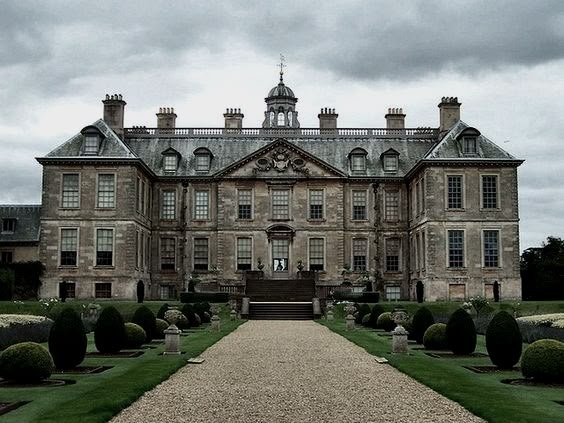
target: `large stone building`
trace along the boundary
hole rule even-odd
[[[0,234],[0,265],[21,262],[34,261],[38,260],[40,228],[40,217],[41,207],[38,205],[0,205],[0,221],[1,225]]]
[[[262,269],[266,279],[279,279],[281,284],[297,277],[298,268],[314,272],[319,296],[348,280],[365,287],[367,280],[389,300],[414,298],[416,282],[423,281],[426,300],[461,299],[476,295],[490,296],[494,281],[500,283],[502,299],[520,298],[517,168],[521,162],[461,120],[458,98],[443,97],[439,105],[439,128],[406,128],[403,109],[388,109],[385,128],[339,129],[335,109],[321,108],[318,128],[300,128],[295,94],[281,79],[268,94],[262,128],[244,128],[240,109],[229,109],[224,113],[225,125],[218,128],[176,128],[173,108],[159,108],[156,128],[143,127],[124,128],[125,102],[120,95],[105,96],[103,117],[37,161],[43,165],[43,188],[40,257],[46,268],[41,295],[58,296],[60,282],[67,281],[71,296],[134,298],[137,284],[141,280],[152,298],[169,298],[186,289],[190,277],[198,276],[201,286],[232,292],[243,290],[245,271]]]

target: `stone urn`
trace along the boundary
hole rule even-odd
[[[165,338],[165,351],[162,353],[165,355],[175,355],[180,354],[179,343],[180,345],[180,336],[181,330],[175,324],[183,317],[182,313],[178,310],[174,309],[170,309],[165,313],[164,317],[167,322],[169,322],[170,326],[164,330]]]

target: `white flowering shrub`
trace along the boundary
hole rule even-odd
[[[39,343],[48,341],[49,334],[53,321],[47,317],[31,315],[11,314],[0,314],[0,349],[4,349],[11,345],[22,342],[30,341]]]
[[[522,334],[524,341],[530,343],[540,339],[555,339],[564,341],[564,313],[552,313],[550,314],[545,314],[520,317],[516,319]]]

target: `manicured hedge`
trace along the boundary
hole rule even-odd
[[[489,356],[493,364],[502,369],[511,369],[520,360],[522,349],[522,340],[520,331],[516,321],[510,314],[504,311],[500,311],[493,317],[488,326],[486,332],[486,345]]]
[[[48,341],[50,331],[53,321],[47,317],[32,315],[8,314],[2,314],[0,317],[0,350],[12,345],[23,342],[30,341],[40,343]]]
[[[87,343],[87,339],[85,329],[81,318],[73,308],[66,306],[56,319],[51,329],[48,343],[49,349],[56,367],[60,369],[71,369],[79,365],[84,359],[86,353]]]
[[[125,325],[122,316],[114,306],[109,306],[104,308],[99,317],[94,330],[94,339],[97,350],[102,353],[115,353],[121,350],[126,345],[126,334]]]
[[[534,341],[525,351],[521,360],[521,366],[522,374],[526,377],[530,377],[540,381],[564,383],[564,343],[556,340],[548,339]]]
[[[229,301],[229,293],[221,292],[213,292],[209,293],[203,292],[184,292],[180,294],[180,301],[183,303],[209,302],[218,303],[225,302]]]
[[[446,336],[449,347],[454,354],[467,355],[473,353],[476,347],[477,340],[476,329],[473,321],[469,314],[461,308],[453,313],[449,319],[446,328]]]

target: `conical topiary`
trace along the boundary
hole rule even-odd
[[[486,345],[490,359],[494,365],[502,369],[510,369],[520,360],[522,349],[522,338],[519,327],[515,319],[510,314],[505,311],[500,311],[493,317],[488,326],[486,332]]]
[[[475,325],[469,314],[464,309],[460,308],[451,315],[446,326],[446,335],[448,346],[454,354],[467,355],[473,353],[476,346],[477,338]]]
[[[132,322],[137,324],[145,330],[146,334],[146,342],[150,342],[154,338],[156,331],[156,318],[152,311],[146,306],[140,306],[135,312],[132,318]]]
[[[87,339],[84,325],[81,318],[73,308],[69,307],[65,307],[55,320],[51,328],[48,341],[49,352],[51,353],[55,366],[60,369],[71,369],[79,365],[84,359],[86,353],[87,343]]]
[[[435,323],[433,315],[427,307],[420,307],[416,312],[413,317],[412,327],[410,332],[411,336],[417,343],[422,344],[423,342],[423,337],[428,327]]]
[[[156,318],[160,319],[164,319],[164,316],[166,312],[167,311],[171,308],[170,307],[168,303],[164,303],[159,309],[157,312],[156,317]]]
[[[197,327],[201,324],[200,323],[196,317],[196,312],[193,305],[188,303],[183,306],[182,310],[181,310],[185,317],[188,319],[189,327]]]
[[[379,304],[375,304],[372,308],[370,313],[370,317],[368,322],[368,326],[374,329],[378,328],[377,322],[380,315],[385,312],[384,308],[380,305]]]
[[[104,308],[99,317],[94,330],[94,339],[97,350],[102,353],[117,353],[126,345],[126,332],[123,318],[117,309],[113,306],[109,306]]]

